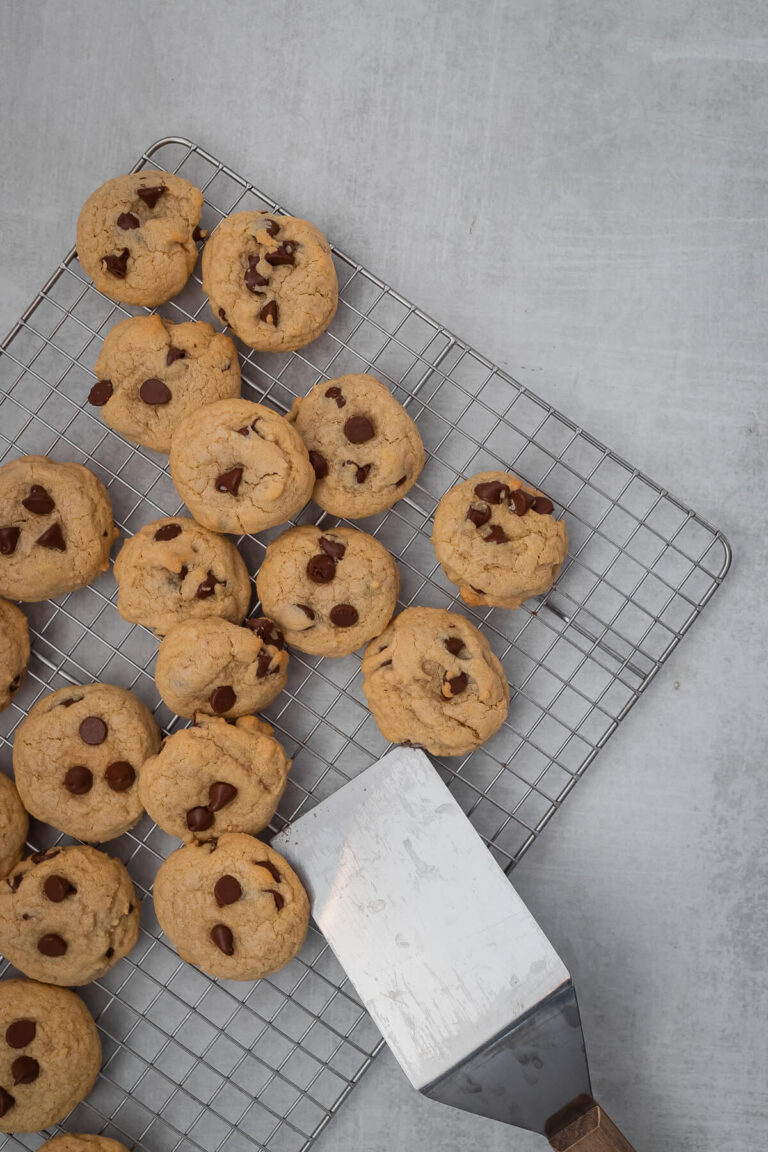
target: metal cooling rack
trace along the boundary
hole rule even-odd
[[[500,863],[509,871],[523,855],[698,616],[727,573],[732,553],[723,535],[663,489],[498,369],[342,252],[333,252],[340,284],[340,308],[328,332],[298,353],[262,355],[240,345],[245,395],[284,411],[319,379],[368,370],[389,384],[418,424],[429,458],[418,483],[394,508],[360,523],[399,557],[403,602],[447,607],[467,614],[487,633],[515,689],[507,723],[489,743],[465,758],[438,761],[438,767]],[[82,992],[100,1027],[105,1061],[94,1091],[65,1121],[68,1131],[99,1131],[151,1152],[173,1152],[182,1146],[204,1152],[302,1152],[308,1148],[380,1050],[381,1040],[323,939],[313,927],[300,957],[276,976],[248,985],[213,981],[180,961],[160,933],[150,899],[144,898],[140,941],[131,957]],[[87,463],[109,488],[117,522],[125,534],[180,508],[164,458],[126,443],[85,403],[102,338],[115,321],[142,310],[120,307],[96,291],[72,251],[66,256],[4,342],[0,359],[0,460],[31,452]],[[428,537],[436,500],[461,477],[496,466],[511,469],[549,494],[566,514],[571,550],[555,591],[515,612],[466,608],[441,573]],[[10,708],[0,714],[0,767],[10,771],[12,732],[38,697],[64,683],[104,680],[131,688],[151,707],[167,732],[179,724],[158,698],[153,679],[156,639],[118,616],[111,572],[59,601],[26,606],[34,641],[29,676]],[[358,657],[329,661],[292,652],[288,687],[265,713],[294,762],[276,828],[311,807],[386,751],[361,693]],[[198,146],[178,137],[155,142],[136,164],[180,173],[205,191],[203,225],[211,229],[230,211],[280,206]],[[160,859],[178,844],[144,818],[134,831],[111,843],[146,898]],[[171,320],[210,318],[197,272],[179,297],[159,310]],[[237,541],[253,574],[274,531]],[[37,824],[29,842],[38,850],[62,839],[51,829]],[[7,1149],[36,1148],[48,1134],[4,1138]],[[338,523],[309,505],[299,522]]]

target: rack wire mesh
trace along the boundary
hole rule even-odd
[[[368,370],[388,384],[417,421],[428,459],[417,485],[394,508],[360,523],[398,557],[402,576],[401,603],[444,606],[468,615],[486,632],[514,688],[509,718],[495,738],[469,756],[438,761],[438,768],[501,865],[509,872],[527,850],[709,601],[729,570],[731,552],[725,536],[665,490],[482,357],[352,259],[333,249],[340,285],[339,310],[327,333],[298,353],[261,355],[240,344],[244,395],[285,411],[318,380]],[[157,865],[177,844],[147,819],[108,847],[126,863],[143,898],[140,944],[106,976],[81,991],[100,1027],[104,1050],[103,1070],[91,1095],[63,1122],[66,1130],[100,1132],[153,1152],[173,1152],[183,1145],[204,1152],[305,1152],[357,1083],[382,1045],[379,1036],[321,935],[312,927],[301,956],[279,974],[254,984],[214,981],[181,962],[160,932],[149,895]],[[119,306],[96,291],[71,250],[3,342],[0,358],[0,460],[33,452],[87,463],[109,488],[117,523],[124,534],[181,508],[163,457],[124,442],[85,402],[102,338],[115,321],[143,310]],[[549,494],[566,515],[571,550],[555,589],[516,612],[465,607],[441,572],[429,540],[430,522],[439,496],[463,476],[497,466],[510,469]],[[109,574],[56,602],[27,605],[34,648],[28,679],[0,720],[0,768],[10,771],[13,731],[38,697],[65,683],[104,680],[132,689],[152,708],[162,729],[171,732],[179,723],[158,698],[153,678],[157,642],[145,629],[125,623],[115,611],[115,582]],[[265,713],[294,761],[275,829],[305,811],[376,760],[386,749],[361,694],[358,656],[330,661],[293,652],[287,689]],[[282,207],[196,144],[173,136],[153,143],[135,165],[178,172],[204,190],[203,225],[209,229],[234,210]],[[159,310],[170,320],[210,318],[197,269],[183,293]],[[252,574],[275,531],[237,540]],[[6,1137],[1,1147],[35,1149],[53,1130],[40,1135]],[[29,844],[38,850],[64,838],[36,823]],[[340,523],[309,504],[297,522]]]

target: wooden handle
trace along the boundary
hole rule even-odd
[[[551,1119],[547,1126],[547,1135],[551,1148],[558,1152],[634,1152],[631,1145],[602,1109],[592,1098],[584,1096],[577,1099]]]

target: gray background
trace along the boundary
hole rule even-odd
[[[765,584],[767,508],[765,291],[768,13],[762,0],[526,0],[285,3],[5,1],[0,57],[2,123],[0,325],[7,329],[72,242],[78,206],[98,183],[131,167],[142,147],[163,134],[189,135],[326,230],[334,240],[475,346],[723,528],[733,543],[736,561],[726,586],[518,869],[514,880],[576,976],[597,1095],[640,1152],[765,1148],[768,1115],[766,771],[767,689]],[[392,1059],[381,1058],[318,1144],[322,1150],[541,1149],[543,1140],[425,1102],[409,1090]]]

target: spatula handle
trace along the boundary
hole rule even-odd
[[[634,1152],[633,1148],[599,1105],[593,1100],[584,1097],[575,1110],[567,1110],[571,1115],[563,1113],[564,1125],[553,1132],[550,1127],[547,1133],[551,1148],[558,1152]]]

